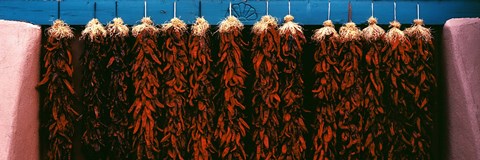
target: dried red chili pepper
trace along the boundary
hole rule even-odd
[[[280,151],[278,159],[305,159],[306,142],[305,141],[304,135],[307,131],[303,116],[303,93],[304,85],[302,77],[302,66],[301,59],[303,52],[303,46],[306,41],[302,28],[298,24],[293,22],[293,16],[287,15],[284,19],[284,24],[279,28],[281,51],[280,57],[281,61],[279,70],[280,84],[284,88],[281,88],[281,96],[282,100],[281,102],[282,123],[279,143]]]
[[[349,22],[340,28],[339,33],[341,37],[341,42],[339,48],[340,56],[339,66],[341,83],[340,84],[340,100],[336,108],[337,124],[338,127],[336,131],[337,137],[335,146],[337,150],[339,159],[351,159],[360,158],[362,149],[364,147],[361,142],[363,133],[363,127],[365,123],[364,118],[362,115],[364,109],[362,105],[364,97],[363,96],[362,80],[361,71],[359,67],[359,64],[363,55],[361,39],[361,30],[357,28],[353,22]]]
[[[72,144],[74,133],[74,123],[79,115],[74,108],[75,92],[72,86],[72,76],[73,72],[72,59],[72,55],[70,49],[70,41],[74,36],[70,27],[61,20],[56,20],[52,27],[48,28],[48,35],[47,44],[45,45],[44,66],[46,70],[41,81],[39,82],[38,87],[41,90],[45,91],[45,98],[42,105],[42,109],[48,118],[47,123],[41,126],[48,127],[49,133],[49,140],[48,159],[55,160],[68,160],[72,158]]]
[[[131,77],[129,71],[131,67],[128,53],[129,49],[127,42],[127,38],[129,37],[129,28],[123,24],[123,20],[120,18],[114,18],[112,23],[108,24],[107,29],[108,34],[106,43],[108,47],[106,60],[108,60],[106,67],[106,72],[109,77],[109,80],[106,85],[108,87],[106,107],[107,108],[110,122],[108,125],[108,141],[109,151],[108,155],[110,159],[131,159],[130,153],[132,149],[131,146],[132,140],[131,142],[132,133],[128,128],[132,123],[132,119],[128,112],[128,110],[131,104],[131,96],[128,92],[131,88]]]
[[[219,158],[224,159],[236,159],[243,160],[247,159],[244,146],[244,138],[249,127],[244,118],[243,110],[245,110],[245,106],[243,104],[244,97],[243,90],[245,87],[245,79],[248,73],[243,67],[242,60],[243,53],[247,45],[243,40],[241,36],[241,32],[244,26],[238,19],[232,16],[230,16],[220,23],[218,31],[220,36],[220,50],[218,54],[219,58],[218,66],[221,70],[220,75],[220,89],[216,96],[218,107],[218,118],[217,125],[214,136],[218,144],[218,148]]]
[[[383,148],[383,144],[386,140],[385,134],[387,131],[384,126],[388,125],[388,122],[386,118],[384,106],[382,101],[382,97],[384,89],[381,73],[383,65],[381,62],[382,51],[384,44],[384,37],[385,31],[377,25],[377,19],[371,16],[368,21],[369,26],[363,29],[362,36],[363,37],[365,56],[364,55],[362,66],[364,66],[363,71],[364,71],[363,78],[365,92],[364,101],[364,106],[365,110],[363,116],[365,120],[364,131],[362,142],[365,149],[363,155],[364,158],[374,159],[378,158],[383,159],[385,158],[382,152]]]
[[[313,128],[316,130],[313,137],[314,151],[313,159],[317,160],[330,159],[335,159],[335,155],[339,153],[335,147],[337,142],[337,126],[336,107],[339,102],[341,77],[340,79],[340,65],[339,48],[340,38],[335,29],[332,21],[328,20],[323,23],[324,27],[316,30],[312,38],[316,46],[314,56],[315,63],[314,72],[315,81],[312,92],[317,103],[315,111],[316,120]]]
[[[382,50],[384,54],[381,61],[386,65],[385,70],[386,76],[384,82],[389,82],[385,93],[388,98],[384,101],[386,106],[385,110],[389,119],[388,130],[387,134],[388,140],[384,145],[385,150],[384,155],[388,155],[389,160],[401,154],[404,158],[411,159],[416,157],[412,155],[413,148],[410,144],[410,139],[413,138],[408,128],[408,118],[412,112],[413,107],[408,105],[409,88],[413,85],[408,77],[409,73],[413,72],[412,64],[411,49],[411,43],[400,29],[400,23],[395,21],[390,23],[391,27],[385,36],[386,44]]]
[[[82,86],[84,90],[82,97],[83,106],[86,107],[86,112],[85,110],[83,121],[85,128],[85,132],[83,133],[82,140],[86,152],[90,159],[104,159],[106,146],[107,142],[106,143],[107,115],[107,110],[105,107],[106,93],[105,86],[108,81],[104,75],[106,63],[105,62],[106,55],[105,44],[105,40],[107,32],[103,26],[98,20],[94,18],[86,25],[81,38],[85,40],[85,51],[81,58],[82,64],[84,68],[83,73]]]
[[[132,34],[137,39],[133,47],[133,53],[136,56],[133,62],[132,72],[132,77],[135,90],[134,93],[134,101],[128,112],[133,115],[133,123],[129,128],[133,129],[133,151],[136,152],[137,159],[154,159],[158,158],[160,144],[158,138],[160,135],[161,130],[157,122],[160,118],[160,108],[164,108],[164,104],[161,103],[159,99],[160,93],[159,94],[160,85],[159,78],[163,73],[161,66],[162,64],[159,50],[157,46],[158,36],[159,30],[153,26],[153,22],[148,17],[142,18],[142,24],[133,27]]]
[[[214,124],[213,119],[215,115],[215,110],[213,100],[214,92],[215,90],[211,81],[213,79],[213,75],[211,72],[211,68],[212,58],[211,60],[210,38],[208,30],[210,26],[206,20],[202,17],[196,19],[196,22],[192,25],[188,43],[189,53],[189,61],[191,73],[189,77],[189,105],[191,108],[189,119],[190,126],[188,129],[188,135],[190,138],[188,144],[188,151],[192,159],[200,159],[207,160],[212,159],[212,155],[215,151],[213,144]]]
[[[414,85],[410,89],[415,92],[410,92],[411,106],[416,106],[411,115],[414,115],[408,118],[414,141],[410,140],[410,144],[414,147],[412,152],[417,158],[430,159],[431,136],[433,128],[432,113],[429,108],[433,107],[432,98],[433,94],[433,90],[436,86],[436,80],[433,68],[434,62],[433,52],[434,48],[432,40],[432,36],[429,29],[424,27],[423,20],[419,19],[416,19],[413,26],[405,30],[405,33],[411,42],[413,51],[412,58],[414,72],[408,73],[412,78]]]
[[[254,127],[253,138],[256,148],[252,156],[256,159],[277,159],[277,149],[280,132],[279,131],[279,106],[281,101],[280,98],[278,70],[277,60],[279,62],[280,54],[280,36],[277,30],[277,23],[274,17],[267,15],[262,17],[260,21],[253,26],[252,31],[254,34],[252,44],[253,67],[255,72],[255,80],[252,93],[253,93],[252,106],[255,112],[253,123]]]
[[[172,18],[169,23],[162,25],[162,33],[165,40],[162,46],[162,61],[165,65],[163,69],[164,74],[163,78],[161,94],[162,98],[166,107],[166,112],[163,130],[163,137],[161,140],[162,147],[166,150],[165,154],[161,155],[161,158],[170,159],[184,159],[187,147],[186,130],[189,126],[186,122],[186,115],[185,108],[187,104],[188,84],[187,80],[189,72],[189,66],[187,54],[187,38],[186,34],[187,28],[186,24],[178,18]]]

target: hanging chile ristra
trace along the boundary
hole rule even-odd
[[[385,135],[386,131],[384,126],[387,125],[382,98],[384,87],[381,75],[382,68],[383,66],[381,62],[382,51],[384,44],[384,37],[385,31],[377,25],[377,19],[371,16],[368,20],[369,26],[363,29],[362,33],[362,37],[365,45],[364,46],[365,56],[362,64],[365,72],[363,78],[365,92],[364,101],[364,106],[365,110],[363,116],[365,120],[364,131],[365,131],[362,142],[365,148],[363,157],[371,159],[383,158],[382,149],[383,151],[383,142],[386,142]]]
[[[339,32],[341,40],[339,48],[340,55],[339,60],[340,77],[341,81],[340,86],[340,100],[335,110],[337,111],[336,115],[337,119],[337,132],[336,148],[340,159],[361,158],[360,154],[363,148],[361,140],[362,140],[363,128],[365,122],[362,114],[363,110],[363,99],[362,78],[360,68],[360,63],[362,56],[361,30],[356,27],[355,23],[349,22],[340,28]]]
[[[278,68],[277,62],[279,61],[280,49],[280,37],[277,28],[277,22],[274,17],[267,15],[262,17],[260,21],[255,23],[252,29],[253,34],[252,47],[253,66],[255,73],[255,80],[252,93],[253,93],[252,106],[255,112],[253,121],[254,129],[253,138],[256,148],[253,155],[255,159],[277,159],[277,149],[279,137],[279,105],[280,105]]]
[[[430,155],[431,135],[433,127],[432,112],[431,113],[433,90],[436,86],[436,80],[433,68],[434,62],[433,52],[434,48],[432,40],[432,36],[429,29],[424,27],[423,20],[419,19],[415,19],[412,27],[406,29],[405,33],[411,42],[413,53],[412,61],[414,65],[414,71],[410,73],[412,80],[414,83],[409,89],[414,92],[409,92],[413,99],[411,105],[416,107],[411,114],[413,115],[410,119],[410,126],[414,126],[412,130],[414,141],[410,140],[410,145],[414,146],[413,151],[416,157],[427,159],[430,159]]]
[[[131,124],[131,117],[128,113],[128,110],[131,104],[131,100],[128,92],[131,88],[131,79],[129,69],[131,68],[129,59],[127,39],[129,36],[129,28],[126,26],[121,18],[114,18],[112,22],[106,26],[107,32],[107,39],[106,43],[108,47],[106,60],[108,60],[106,67],[106,72],[110,80],[105,84],[108,87],[106,107],[110,122],[107,133],[108,137],[109,154],[108,154],[111,159],[129,159],[131,150],[131,139],[132,133],[128,128]]]
[[[162,46],[162,61],[164,64],[163,70],[164,74],[162,85],[161,98],[166,106],[166,116],[163,122],[163,137],[161,140],[162,148],[166,150],[164,155],[161,155],[161,158],[176,159],[184,159],[186,154],[187,144],[186,130],[189,126],[186,122],[186,113],[185,111],[188,99],[187,97],[188,93],[188,83],[187,79],[189,74],[189,66],[187,52],[188,52],[187,45],[187,38],[186,34],[187,28],[186,24],[181,20],[177,18],[172,18],[170,22],[162,25],[162,34],[165,41]]]
[[[382,62],[385,66],[385,78],[384,82],[388,82],[389,86],[385,93],[387,98],[385,101],[385,110],[390,120],[388,125],[388,141],[385,145],[384,155],[388,155],[389,160],[399,155],[404,155],[406,159],[407,157],[414,158],[415,156],[409,157],[412,153],[413,149],[410,143],[410,137],[413,136],[409,134],[408,125],[408,120],[412,111],[413,107],[408,105],[408,94],[409,87],[413,85],[408,78],[408,73],[413,72],[411,55],[408,54],[411,52],[411,45],[408,39],[400,29],[400,23],[396,21],[390,23],[391,27],[385,36],[386,44],[382,50],[384,54],[382,58]]]
[[[157,43],[159,30],[153,26],[153,23],[149,17],[144,17],[141,21],[143,23],[132,28],[132,35],[137,38],[132,50],[135,55],[135,59],[133,60],[132,75],[133,84],[135,89],[133,103],[128,111],[133,116],[133,122],[129,128],[133,130],[133,144],[132,149],[135,153],[138,159],[154,159],[158,158],[160,144],[158,138],[161,132],[156,121],[160,119],[159,109],[165,107],[159,100],[160,92],[159,94],[160,84],[159,79],[162,75],[160,51],[157,47]]]
[[[190,110],[191,110],[189,118],[190,127],[188,129],[188,135],[190,138],[188,144],[188,151],[192,159],[203,160],[207,160],[212,159],[212,155],[215,150],[213,144],[214,123],[213,120],[215,113],[214,103],[212,98],[214,94],[214,88],[212,83],[213,75],[211,72],[211,65],[212,61],[211,57],[210,40],[209,31],[210,25],[203,17],[199,17],[193,25],[192,25],[188,43],[189,55],[189,70],[191,70],[189,78],[189,92],[188,99]]]
[[[102,24],[95,18],[87,23],[86,27],[82,32],[82,36],[81,38],[85,40],[85,51],[81,58],[82,64],[84,68],[83,73],[82,86],[84,90],[82,97],[83,106],[86,108],[84,114],[83,122],[85,127],[85,131],[82,136],[82,142],[87,152],[91,159],[104,159],[106,146],[107,142],[106,141],[107,136],[106,134],[107,128],[106,121],[108,111],[105,107],[106,98],[106,92],[105,83],[108,82],[104,73],[106,64],[105,65],[106,52],[105,45],[106,31]]]
[[[281,107],[282,105],[281,111],[283,118],[282,122],[283,126],[279,136],[280,136],[279,146],[281,147],[278,159],[305,159],[306,141],[305,143],[304,135],[307,131],[303,116],[303,93],[304,85],[302,77],[302,63],[301,59],[303,52],[303,45],[305,44],[306,40],[301,26],[293,22],[294,17],[290,15],[284,16],[284,24],[279,28],[281,49],[280,60],[281,58],[281,64],[279,70],[279,76],[281,80],[280,85],[284,87],[281,90],[281,100],[282,98]]]
[[[317,160],[330,159],[334,159],[337,152],[336,147],[335,149],[337,134],[336,135],[337,126],[336,107],[339,102],[340,86],[341,81],[340,76],[339,55],[338,48],[339,40],[339,36],[337,33],[331,20],[323,22],[324,27],[316,30],[312,38],[316,45],[314,56],[315,63],[314,72],[315,80],[312,92],[316,103],[315,113],[316,119],[313,129],[315,129],[313,140],[314,148],[314,155],[313,159]]]
[[[74,123],[79,115],[73,107],[74,103],[76,99],[74,90],[72,86],[72,75],[73,71],[72,60],[72,55],[70,49],[70,40],[75,37],[70,27],[61,20],[56,20],[51,27],[47,29],[48,38],[45,46],[44,65],[46,71],[38,85],[39,89],[45,92],[42,109],[47,116],[46,124],[41,125],[48,128],[49,132],[49,146],[47,155],[47,159],[56,160],[68,160],[72,158],[72,144],[74,133]]]
[[[215,131],[214,136],[218,144],[218,148],[219,158],[224,159],[234,159],[243,160],[247,159],[244,146],[244,138],[249,128],[248,124],[245,121],[243,111],[246,109],[243,103],[244,99],[243,89],[245,88],[245,79],[248,73],[246,71],[243,67],[242,58],[247,45],[243,40],[241,36],[241,32],[244,27],[242,23],[236,18],[231,15],[220,23],[218,31],[220,35],[220,49],[218,55],[220,59],[217,66],[222,70],[219,74],[220,78],[220,86],[219,91],[216,96],[218,106],[217,110],[218,116],[217,126]]]

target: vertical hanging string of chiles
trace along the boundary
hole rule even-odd
[[[157,122],[160,118],[160,109],[165,107],[159,100],[160,92],[159,94],[160,86],[159,79],[162,75],[160,51],[157,47],[157,43],[159,30],[153,26],[153,23],[149,17],[144,17],[142,20],[142,24],[133,27],[132,34],[136,39],[132,52],[136,56],[132,63],[133,63],[132,74],[133,84],[135,89],[134,94],[134,100],[133,104],[128,111],[133,117],[133,122],[129,128],[133,129],[133,145],[132,151],[136,153],[137,159],[157,159],[160,152],[159,147],[159,142],[158,138],[161,131]]]
[[[187,104],[188,85],[187,78],[189,71],[187,52],[187,38],[186,34],[187,28],[186,24],[181,20],[177,18],[172,18],[170,22],[162,25],[162,34],[165,41],[162,46],[162,60],[164,64],[163,70],[164,74],[162,80],[162,87],[161,96],[166,106],[166,116],[162,124],[164,124],[163,129],[163,137],[161,140],[162,147],[166,150],[165,155],[161,154],[161,158],[170,159],[184,159],[186,154],[186,130],[189,126],[186,124],[185,113],[186,115],[185,108]]]
[[[339,103],[341,78],[340,77],[339,50],[338,52],[339,37],[331,20],[323,22],[324,27],[317,29],[311,39],[315,42],[315,49],[314,58],[315,62],[314,73],[315,80],[312,92],[315,100],[315,114],[316,118],[313,126],[314,130],[313,135],[314,152],[313,159],[335,159],[335,156],[338,152],[335,147],[337,142],[337,119],[336,115],[337,109],[337,104]]]
[[[243,89],[245,88],[245,79],[248,73],[246,71],[243,67],[242,58],[244,52],[247,45],[242,39],[241,32],[245,26],[236,18],[231,15],[220,23],[218,31],[220,36],[220,49],[218,55],[219,59],[218,64],[218,68],[221,70],[219,74],[220,78],[219,91],[216,96],[218,106],[217,110],[218,116],[217,126],[215,131],[214,136],[218,145],[218,151],[220,159],[234,159],[243,160],[247,159],[244,146],[244,138],[249,127],[245,121],[243,111],[246,109],[243,103],[244,99]]]
[[[408,78],[408,73],[413,72],[411,54],[411,45],[408,39],[400,29],[400,23],[396,21],[390,23],[391,27],[385,36],[386,44],[382,51],[384,54],[381,61],[386,65],[385,69],[386,79],[382,81],[389,83],[388,92],[385,92],[387,99],[384,101],[386,106],[385,110],[390,120],[388,135],[388,141],[385,145],[385,151],[384,155],[388,155],[389,160],[399,155],[403,155],[410,158],[415,158],[415,156],[411,156],[413,149],[410,143],[411,136],[408,129],[408,120],[412,111],[413,107],[407,103],[410,90],[410,86],[413,85]]]
[[[365,121],[364,130],[364,134],[362,142],[365,149],[362,157],[374,159],[378,158],[382,159],[386,157],[382,154],[383,146],[383,142],[387,141],[385,135],[386,131],[384,126],[388,125],[386,119],[382,97],[384,89],[381,72],[383,65],[381,62],[382,51],[384,44],[384,37],[385,31],[377,25],[377,19],[371,16],[368,20],[369,26],[363,29],[362,34],[364,45],[363,49],[365,54],[362,64],[364,67],[364,72],[363,77],[365,93],[364,106],[365,110],[363,114]]]
[[[432,99],[433,95],[433,91],[436,86],[436,80],[433,67],[434,63],[434,59],[433,54],[434,48],[432,40],[432,36],[429,29],[424,27],[423,20],[419,19],[415,19],[412,27],[406,29],[405,33],[411,41],[413,53],[413,57],[412,61],[415,66],[413,66],[414,72],[410,73],[410,74],[414,83],[410,89],[415,92],[409,96],[413,96],[413,98],[410,105],[416,106],[412,113],[413,116],[409,118],[409,123],[412,127],[413,141],[411,139],[409,144],[415,147],[413,153],[418,157],[429,159],[430,157],[431,137],[433,128],[432,111],[433,104]]]
[[[48,159],[55,160],[63,160],[72,158],[72,144],[74,132],[74,123],[79,115],[73,107],[74,103],[76,99],[74,90],[72,86],[72,75],[73,71],[72,60],[72,55],[70,49],[70,40],[75,37],[70,27],[61,20],[56,20],[51,27],[47,29],[48,38],[45,46],[44,67],[46,71],[43,75],[41,80],[38,85],[39,89],[45,92],[45,94],[42,106],[43,113],[47,114],[46,123],[42,124],[43,127],[48,127],[49,133],[49,146],[47,156]]]
[[[95,18],[89,21],[82,33],[81,39],[85,39],[85,50],[81,58],[82,64],[84,68],[83,71],[82,88],[84,89],[82,99],[83,105],[85,109],[83,121],[85,127],[85,131],[82,136],[82,142],[86,150],[89,159],[104,159],[107,141],[106,140],[106,135],[108,120],[107,122],[108,114],[107,116],[108,111],[105,107],[106,98],[106,89],[105,85],[108,77],[104,75],[106,63],[105,61],[106,57],[105,40],[107,32],[101,23]]]
[[[288,14],[284,19],[284,24],[279,28],[281,49],[280,59],[282,60],[279,70],[280,81],[281,91],[282,106],[281,111],[283,117],[280,135],[279,145],[281,150],[278,157],[280,159],[305,159],[306,142],[305,141],[304,135],[307,131],[303,116],[303,93],[304,85],[302,77],[302,65],[301,60],[303,52],[303,45],[305,44],[306,40],[301,26],[293,22],[294,17]]]
[[[279,135],[279,106],[280,102],[278,68],[277,63],[280,52],[280,38],[277,29],[277,23],[274,17],[267,15],[262,17],[260,21],[255,24],[252,29],[253,34],[252,47],[253,65],[255,73],[255,79],[253,92],[252,107],[254,107],[255,112],[253,122],[255,127],[254,129],[253,138],[256,148],[254,152],[255,159],[277,159],[276,150],[278,145]]]
[[[214,124],[213,119],[215,115],[215,107],[213,102],[213,98],[215,91],[212,83],[213,75],[211,71],[211,66],[212,60],[210,55],[211,53],[210,37],[208,31],[210,27],[209,23],[202,17],[198,17],[193,25],[192,25],[188,43],[189,55],[189,70],[191,70],[189,78],[189,96],[188,94],[190,111],[189,118],[190,127],[188,129],[188,137],[190,137],[188,144],[188,151],[192,159],[202,159],[207,160],[212,159],[212,155],[215,150],[213,144]]]
[[[341,37],[339,64],[341,82],[340,89],[341,89],[340,100],[336,108],[337,112],[336,115],[338,119],[337,123],[338,129],[336,133],[338,133],[336,144],[337,151],[340,159],[359,158],[363,147],[361,141],[362,140],[363,126],[365,122],[362,113],[364,109],[362,105],[364,96],[363,98],[362,80],[359,63],[360,63],[362,56],[361,30],[357,28],[353,22],[349,22],[340,28],[339,33]]]
[[[126,26],[121,18],[114,18],[112,22],[107,25],[107,39],[106,43],[108,47],[106,60],[108,60],[106,67],[106,72],[109,77],[109,80],[106,85],[108,89],[106,106],[108,110],[107,114],[109,115],[110,123],[108,126],[108,137],[109,141],[108,148],[109,152],[108,156],[112,159],[131,159],[130,153],[132,149],[131,146],[132,140],[131,142],[132,132],[127,128],[132,124],[131,117],[128,113],[128,110],[131,104],[131,96],[128,92],[131,90],[131,79],[130,72],[132,56],[128,53],[129,49],[127,40],[129,37],[129,28]]]

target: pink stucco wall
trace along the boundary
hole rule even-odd
[[[459,19],[452,19],[446,22],[443,33],[444,38],[443,42],[444,46],[444,53],[446,77],[447,105],[447,111],[448,117],[437,117],[440,118],[448,118],[448,122],[447,126],[448,130],[449,159],[456,159],[460,160],[467,159],[480,159],[480,18],[463,18]]]
[[[41,42],[41,27],[27,23],[10,21],[0,20],[0,159],[19,160],[34,160],[39,159],[39,138],[38,134],[39,122],[38,118],[39,102],[38,94],[35,88],[39,78],[39,61]]]

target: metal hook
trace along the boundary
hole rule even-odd
[[[148,1],[144,0],[144,17],[147,17],[147,2]]]
[[[201,0],[199,0],[199,11],[198,11],[199,13],[199,17],[202,17],[202,5]]]
[[[230,0],[229,5],[229,16],[232,16],[232,2]]]
[[[371,3],[371,17],[374,17],[374,0],[372,0]]]
[[[351,22],[352,22],[352,12],[351,1],[349,0],[348,7],[348,21]]]
[[[288,0],[288,15],[291,15],[291,2],[292,1]]]
[[[177,12],[176,9],[176,0],[174,0],[174,5],[173,3],[174,11],[174,18],[177,18],[176,13]]]
[[[269,15],[269,0],[266,0],[266,15]]]
[[[57,0],[57,19],[58,19],[62,18],[60,16],[61,5],[59,4],[61,4],[61,0]]]
[[[331,5],[330,0],[328,0],[328,7],[327,20],[331,20],[330,19]]]
[[[115,17],[118,17],[118,0],[116,0],[115,3]]]
[[[96,13],[97,8],[97,4],[98,3],[94,2],[94,13],[93,18],[97,19],[95,18],[97,18]]]
[[[417,13],[417,19],[420,19],[420,15],[419,17],[420,13],[420,9],[418,1],[417,3],[417,7],[416,5]]]
[[[396,8],[397,8],[396,4],[396,0],[394,2],[394,21],[397,21],[397,18],[396,11],[397,13]]]

